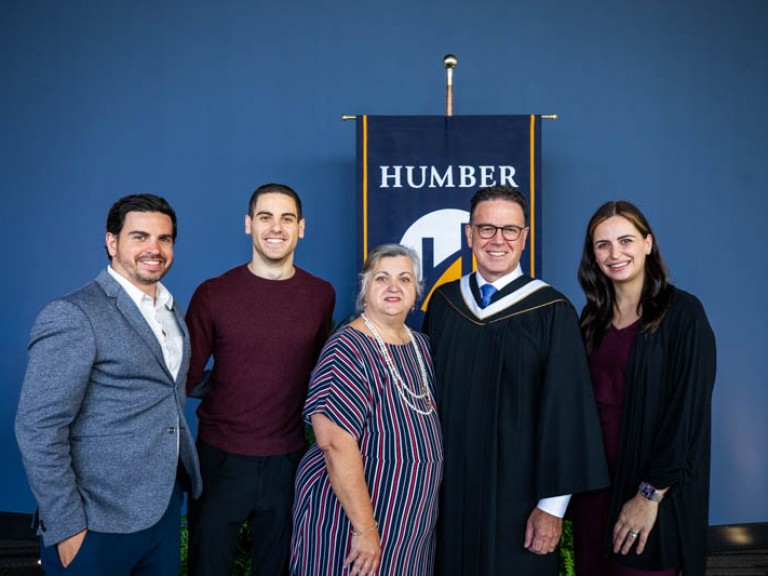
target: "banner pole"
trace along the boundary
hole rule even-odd
[[[453,70],[456,66],[458,61],[456,56],[452,54],[447,54],[443,60],[444,67],[446,68],[446,116],[453,116]]]

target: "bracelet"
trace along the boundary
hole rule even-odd
[[[351,534],[358,537],[367,535],[374,530],[378,528],[378,522],[374,520],[374,523],[368,527],[362,530],[355,530],[353,527],[351,530]]]

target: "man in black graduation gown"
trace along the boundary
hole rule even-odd
[[[556,575],[559,555],[553,554],[560,539],[563,516],[571,494],[607,486],[608,480],[596,408],[575,309],[564,296],[543,282],[522,274],[519,262],[527,237],[527,203],[515,188],[498,186],[478,190],[471,202],[471,218],[464,231],[477,263],[477,273],[437,288],[430,301],[423,329],[431,338],[436,371],[437,399],[444,435],[444,474],[440,505],[436,567],[438,576]],[[483,293],[490,302],[483,307]]]

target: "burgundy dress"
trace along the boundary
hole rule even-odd
[[[640,320],[620,330],[610,325],[599,346],[590,352],[588,360],[601,425],[606,458],[611,478],[615,476],[624,392],[625,376],[631,349],[639,326]],[[613,528],[607,526],[611,499],[610,488],[575,495],[572,504],[574,524],[574,536],[576,575],[582,576],[673,576],[678,573],[676,569],[657,571],[642,571],[625,566],[603,554],[604,545]],[[635,554],[634,547],[630,554]]]

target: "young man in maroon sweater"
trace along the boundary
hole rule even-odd
[[[294,190],[282,184],[265,184],[252,193],[244,231],[252,238],[252,260],[200,285],[194,293],[186,316],[191,338],[191,358],[187,386],[190,393],[203,387],[206,391],[197,412],[199,420],[198,445],[204,489],[201,498],[189,504],[191,576],[223,576],[231,572],[237,536],[242,522],[247,519],[253,534],[253,574],[264,576],[287,574],[295,470],[305,446],[301,414],[310,373],[329,334],[336,297],[331,285],[294,265],[294,253],[299,238],[303,238],[305,226],[300,199]],[[204,369],[212,354],[214,362],[211,372]]]

